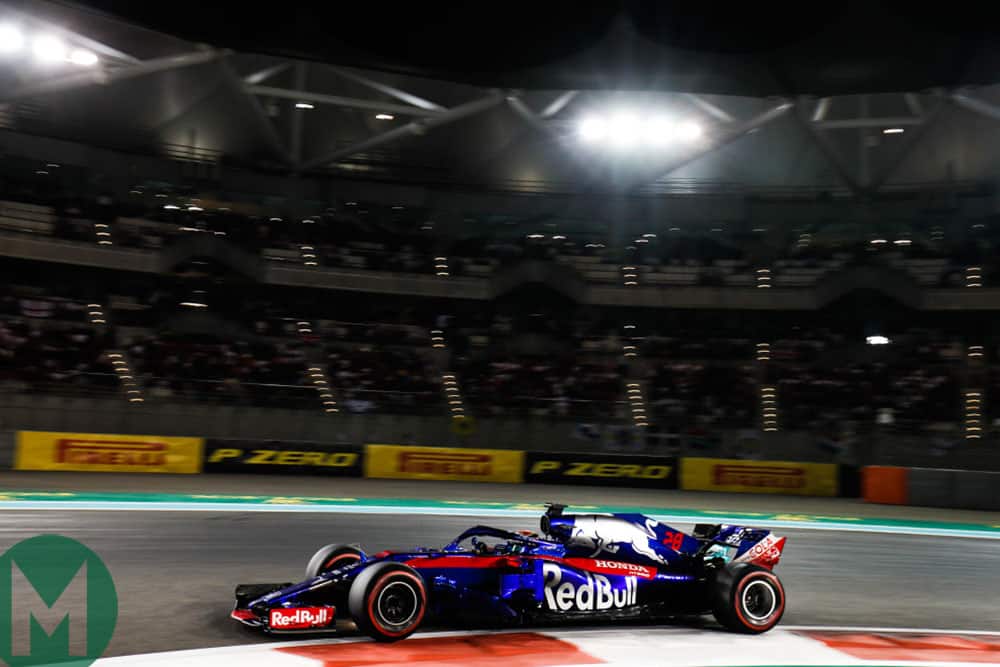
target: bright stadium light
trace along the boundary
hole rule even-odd
[[[647,119],[644,128],[644,139],[649,145],[658,146],[663,146],[669,144],[675,139],[676,133],[676,128],[675,124],[665,117],[656,116]]]
[[[65,61],[67,56],[67,50],[65,45],[62,41],[55,37],[50,35],[44,35],[35,39],[32,46],[33,53],[36,59],[45,64],[53,64],[59,62]]]
[[[602,118],[598,117],[587,117],[582,120],[579,125],[579,133],[582,140],[589,143],[599,142],[605,138],[608,130],[606,121]]]
[[[85,67],[90,67],[96,65],[98,62],[98,56],[94,53],[85,49],[74,49],[69,56],[69,61],[74,64]]]
[[[0,53],[13,53],[18,51],[24,46],[24,35],[16,26],[9,24],[2,24],[0,27]]]
[[[584,143],[605,145],[617,149],[659,149],[681,142],[694,142],[703,135],[703,127],[694,121],[682,121],[655,112],[648,115],[632,110],[620,110],[602,115],[593,115],[582,118],[578,124],[578,135]]]
[[[614,146],[621,148],[627,148],[635,146],[642,138],[643,127],[639,119],[635,114],[629,113],[617,113],[611,119],[609,125],[609,139]]]
[[[680,138],[686,141],[693,141],[699,139],[702,133],[702,129],[700,125],[691,121],[687,121],[680,124],[677,128],[677,133]]]
[[[888,337],[880,335],[875,335],[871,336],[866,336],[866,343],[869,345],[887,345],[890,343],[890,339]]]

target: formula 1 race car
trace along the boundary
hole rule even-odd
[[[777,625],[785,609],[784,587],[772,570],[781,557],[786,538],[773,536],[769,531],[730,525],[699,525],[688,535],[641,514],[564,514],[564,506],[552,504],[541,519],[542,537],[532,532],[513,532],[482,526],[472,527],[443,548],[383,552],[370,556],[354,546],[329,545],[318,550],[306,566],[306,580],[296,584],[247,584],[236,587],[236,605],[230,616],[245,625],[271,633],[333,631],[337,619],[352,619],[360,630],[381,642],[406,638],[431,617],[440,625],[470,624],[497,626],[595,620],[645,620],[711,613],[722,626],[735,632],[762,633]]]

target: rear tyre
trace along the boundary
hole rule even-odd
[[[346,565],[367,559],[365,553],[358,548],[346,545],[331,544],[320,548],[312,557],[308,563],[305,572],[305,578],[309,579],[331,570],[337,569]]]
[[[715,581],[713,595],[713,614],[717,621],[726,629],[734,632],[757,634],[768,631],[779,622],[785,609],[785,593],[781,583],[777,576],[767,569],[752,564],[737,564],[728,566],[719,573]]]
[[[352,583],[348,597],[350,615],[360,630],[377,641],[392,642],[403,639],[411,634],[420,626],[427,608],[427,590],[423,579],[413,569],[399,563],[383,562],[367,567]]]

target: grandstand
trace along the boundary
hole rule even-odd
[[[901,91],[874,76],[818,98],[802,87],[778,100],[761,78],[748,88],[719,75],[711,94],[666,84],[632,95],[588,87],[513,89],[466,73],[447,84],[430,66],[407,73],[334,66],[280,54],[209,49],[92,13],[66,9],[76,29],[61,31],[67,70],[35,79],[12,47],[9,85],[0,96],[0,254],[3,258],[0,322],[0,418],[12,427],[35,427],[57,416],[65,429],[253,434],[259,437],[376,437],[463,445],[589,447],[638,451],[714,451],[746,456],[793,451],[800,461],[982,460],[996,439],[999,212],[991,147],[996,139],[997,88],[978,80],[921,82]],[[13,12],[8,17],[28,41],[52,26],[46,17]],[[107,45],[84,37],[87,31],[114,36]],[[968,392],[981,396],[980,411],[969,411]]]

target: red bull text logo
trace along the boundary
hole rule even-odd
[[[269,622],[270,628],[286,630],[303,629],[328,626],[334,618],[334,607],[300,607],[298,608],[277,608],[270,610]]]
[[[624,577],[625,589],[613,589],[610,581],[605,575],[585,573],[585,583],[575,585],[571,582],[562,582],[563,571],[557,564],[544,563],[542,568],[544,583],[544,594],[547,608],[554,611],[585,611],[617,609],[636,604],[637,590],[637,579],[633,576]]]

